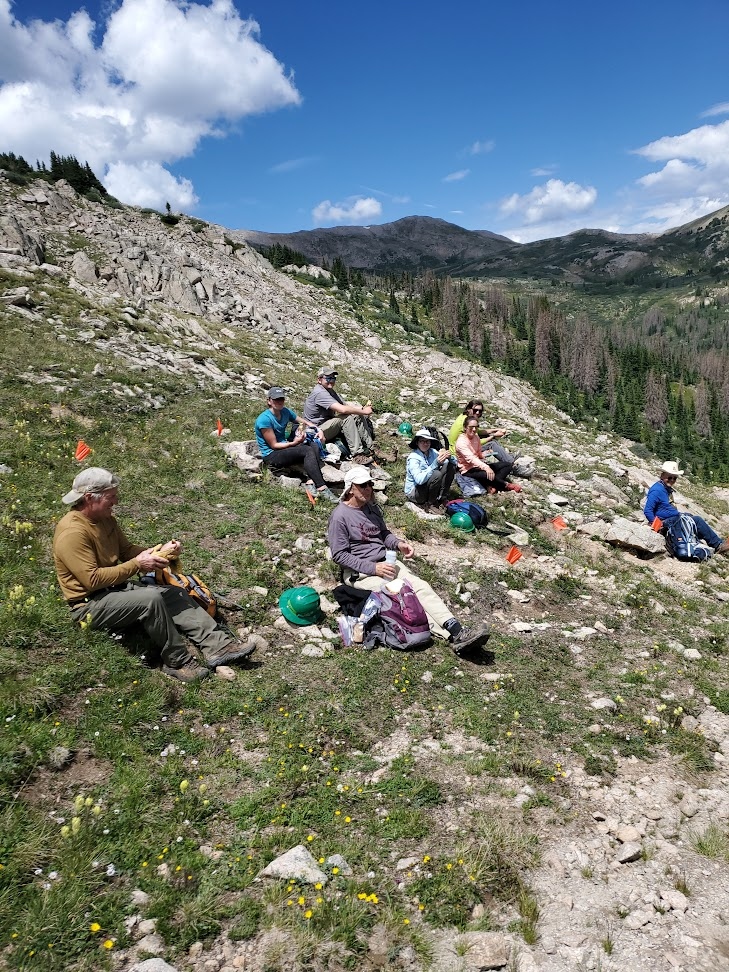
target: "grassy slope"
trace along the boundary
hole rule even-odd
[[[304,496],[249,480],[229,467],[210,433],[219,415],[240,439],[251,429],[256,403],[186,386],[176,399],[166,378],[167,408],[142,412],[83,379],[100,357],[83,345],[61,345],[47,326],[2,309],[0,456],[14,471],[0,478],[0,665],[3,677],[0,746],[0,937],[7,965],[20,968],[101,968],[129,943],[123,920],[134,912],[128,892],[139,887],[151,896],[144,916],[155,918],[171,954],[223,929],[239,939],[271,926],[291,930],[302,962],[318,951],[320,965],[338,967],[363,951],[369,929],[384,923],[393,959],[409,943],[426,960],[430,926],[511,927],[533,942],[536,915],[526,887],[539,832],[576,822],[567,798],[571,766],[609,775],[620,755],[650,759],[669,750],[686,758],[697,773],[714,766],[705,738],[682,730],[670,708],[651,729],[643,720],[668,685],[686,712],[694,711],[693,685],[725,709],[729,627],[725,607],[714,625],[703,624],[707,604],[699,594],[682,606],[672,590],[660,591],[647,568],[626,567],[622,557],[607,549],[588,555],[577,538],[544,537],[535,529],[543,515],[506,506],[506,517],[530,530],[537,553],[558,554],[567,571],[550,577],[528,556],[513,570],[504,570],[500,539],[486,533],[470,540],[412,519],[395,495],[387,517],[397,528],[448,553],[448,568],[417,564],[457,604],[456,585],[477,581],[472,617],[505,608],[504,586],[530,589],[539,608],[556,622],[604,619],[617,634],[587,645],[578,661],[552,630],[523,639],[496,634],[492,671],[510,674],[495,682],[483,681],[484,669],[458,661],[440,644],[418,655],[331,650],[325,658],[303,658],[287,632],[270,629],[271,650],[230,684],[214,678],[196,689],[172,684],[116,639],[72,627],[54,581],[49,551],[52,525],[62,512],[59,500],[78,467],[71,457],[78,437],[93,445],[92,463],[114,468],[123,479],[121,521],[133,537],[149,543],[175,536],[184,539],[187,565],[242,600],[246,625],[271,625],[279,592],[318,573],[332,577],[321,555],[327,510],[311,507]],[[336,873],[323,890],[254,883],[255,876],[275,855],[301,842],[318,858],[341,853],[355,871],[351,879]],[[45,282],[47,311],[71,319],[83,302],[64,287]],[[668,650],[668,638],[690,628],[705,659],[689,666]],[[597,716],[584,702],[588,691],[620,700],[598,736],[587,731]],[[392,762],[382,764],[379,743],[404,732],[405,746]],[[27,385],[18,375],[57,364],[47,385]],[[107,381],[133,382],[115,360],[102,360]],[[650,596],[665,600],[667,613],[657,617],[642,610]],[[68,767],[54,770],[58,746],[77,754]],[[534,792],[520,811],[512,796],[527,782]],[[411,855],[421,863],[400,874],[393,862]],[[292,546],[300,534],[316,540],[311,553]],[[322,943],[333,941],[334,958],[322,958]],[[483,917],[473,919],[473,906],[487,902]],[[248,347],[252,365],[266,351]],[[1,273],[0,290],[18,281]],[[79,795],[91,805],[73,808]]]

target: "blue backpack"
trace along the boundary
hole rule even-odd
[[[666,545],[668,553],[679,560],[701,562],[709,559],[715,553],[712,549],[700,543],[693,517],[686,514],[680,514],[665,525],[666,533]]]
[[[458,512],[466,513],[471,519],[476,528],[485,527],[488,522],[488,517],[486,511],[480,506],[467,500],[456,500],[449,501],[446,505],[445,512],[449,517]]]

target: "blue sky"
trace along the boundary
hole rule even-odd
[[[184,4],[176,0],[123,0],[117,3],[64,0],[0,0],[0,151],[17,151],[33,162],[54,150],[88,160],[110,190],[123,201],[185,211],[230,227],[285,232],[321,225],[382,223],[412,214],[436,216],[472,229],[488,229],[524,241],[563,234],[588,225],[626,232],[659,232],[729,203],[729,4],[724,0],[614,0],[610,5],[561,0],[512,0],[511,4],[466,0],[446,7],[428,1],[304,4],[286,0],[237,7],[229,0]]]

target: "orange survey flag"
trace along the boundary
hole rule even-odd
[[[568,526],[564,519],[559,515],[550,520],[557,530],[560,531],[568,528]]]
[[[92,450],[83,440],[79,440],[75,452],[75,459],[78,461],[82,461],[87,458],[90,454]]]
[[[217,434],[219,438],[221,436],[223,431],[223,427],[220,419],[218,417],[217,422]]]
[[[656,532],[658,532],[662,529],[663,523],[657,515],[651,523],[651,529]]]
[[[513,565],[522,557],[522,553],[516,546],[512,546],[506,555],[506,559],[509,564]]]

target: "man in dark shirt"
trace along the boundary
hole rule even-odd
[[[335,390],[335,385],[338,375],[336,369],[331,365],[320,368],[317,374],[317,384],[305,402],[303,413],[304,418],[318,427],[323,434],[326,442],[330,442],[341,436],[344,440],[354,462],[366,464],[372,461],[371,452],[375,438],[374,431],[370,417],[374,411],[369,403],[364,406],[352,403],[345,403]]]
[[[471,631],[462,625],[428,583],[422,580],[400,561],[389,563],[386,559],[386,551],[400,552],[406,561],[414,557],[414,550],[410,543],[397,537],[387,527],[379,507],[372,500],[373,483],[368,469],[361,466],[349,470],[345,476],[345,485],[340,502],[331,515],[328,528],[328,540],[333,561],[343,568],[343,578],[345,583],[364,590],[379,591],[384,583],[397,577],[408,580],[425,610],[433,636],[448,640],[454,652],[460,656],[484,647],[489,637],[488,625]]]

